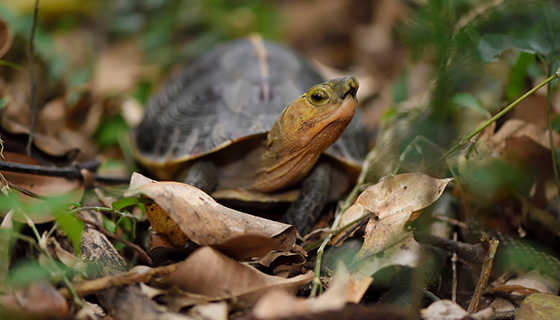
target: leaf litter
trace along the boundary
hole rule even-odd
[[[510,237],[529,236],[547,244],[556,242],[558,234],[557,203],[558,192],[551,164],[560,142],[556,127],[551,132],[547,98],[557,101],[557,92],[546,98],[543,92],[525,100],[505,121],[495,122],[472,140],[461,152],[427,174],[419,172],[427,159],[418,160],[403,151],[411,135],[430,133],[417,129],[418,123],[428,123],[426,112],[442,88],[428,80],[433,72],[446,76],[452,89],[454,77],[431,68],[429,60],[412,67],[403,62],[402,46],[391,33],[409,13],[402,4],[380,4],[366,8],[335,1],[322,5],[320,18],[298,19],[313,2],[295,5],[288,1],[281,9],[291,13],[290,36],[299,49],[342,68],[360,70],[360,96],[369,126],[379,128],[376,145],[368,157],[355,197],[348,199],[349,209],[343,212],[329,245],[337,244],[344,253],[328,255],[322,268],[313,242],[327,234],[322,228],[301,240],[292,226],[240,212],[221,205],[200,190],[178,182],[156,182],[135,174],[127,191],[102,188],[94,190],[98,197],[141,199],[112,209],[108,202],[83,195],[83,190],[92,184],[69,179],[2,172],[7,181],[3,189],[22,199],[3,198],[2,242],[11,244],[1,251],[1,280],[17,276],[12,259],[37,261],[50,269],[53,261],[68,266],[63,276],[53,271],[50,283],[36,282],[17,289],[1,283],[0,307],[14,305],[13,314],[33,317],[46,311],[55,317],[98,318],[109,315],[117,320],[134,313],[142,318],[191,319],[222,319],[246,316],[265,319],[343,314],[359,303],[367,306],[389,304],[383,315],[394,314],[395,318],[454,319],[487,319],[514,312],[517,306],[504,300],[517,301],[519,318],[554,318],[558,289],[558,260],[546,250],[539,251],[512,241]],[[47,55],[39,42],[35,72],[40,84],[37,96],[40,108],[34,141],[36,149],[58,165],[77,159],[128,157],[125,141],[100,129],[109,121],[132,125],[141,119],[141,107],[152,88],[142,87],[148,82],[158,83],[167,71],[146,62],[141,38],[133,36],[107,39],[92,37],[87,28],[77,23],[77,30],[66,30],[53,35],[53,55]],[[10,143],[29,133],[30,80],[22,32],[2,17],[0,25],[0,60],[0,89],[2,138]],[[178,263],[175,271],[146,278],[131,276],[127,269],[140,261],[121,241],[112,243],[95,229],[100,226],[139,244],[151,254],[160,249],[168,250],[165,263]],[[478,111],[466,109],[454,116],[480,120],[481,115],[494,113],[507,84],[507,77],[489,77],[487,88],[451,94],[472,97]],[[87,284],[94,278],[106,279],[110,276],[127,279],[95,290],[105,310],[76,296],[64,306],[59,295],[70,283]],[[499,251],[491,271],[463,257],[462,244],[487,248],[489,239],[499,239],[502,252],[514,254],[505,258]],[[72,241],[62,219],[52,220],[67,211],[96,220],[96,227],[89,225],[80,233],[82,256],[76,256],[78,244]],[[491,278],[482,295],[494,305],[481,300],[480,312],[465,312],[468,297],[457,297],[457,288],[470,294],[481,273]],[[518,58],[498,42],[508,37],[485,37],[479,50],[490,50],[493,58],[503,56],[497,63],[506,64]],[[8,182],[41,197],[77,191],[72,198],[65,199],[65,208],[48,205],[9,186]],[[62,12],[87,14],[70,2],[57,6],[45,0],[43,10],[51,20]],[[353,30],[354,23],[332,23],[325,29],[322,16],[356,20],[368,12],[373,20]],[[26,291],[32,296],[45,293],[49,296],[40,298],[56,308],[48,311],[25,302]],[[411,292],[422,289],[426,298],[440,297],[440,302],[406,300],[405,287]],[[448,35],[435,18],[428,22],[416,19],[419,34],[434,27]],[[23,208],[30,209],[27,227],[19,224],[13,216]],[[446,224],[444,232],[430,232],[430,241],[419,240],[418,233],[433,230],[435,224]],[[463,70],[453,61],[455,52],[450,53],[446,64],[462,75]],[[102,135],[112,146],[102,149],[93,140]],[[473,4],[474,10],[488,10],[488,18],[495,14],[491,6]],[[306,297],[312,285],[325,291],[317,297]],[[136,303],[111,304],[121,294]],[[381,40],[367,46],[362,38],[374,35]],[[67,57],[69,69],[56,68],[61,57]],[[11,145],[8,160],[26,164],[20,152],[13,161]],[[538,82],[533,69],[520,78]],[[466,76],[461,89],[477,87]],[[394,81],[398,71],[408,75],[402,83]],[[161,266],[154,265],[145,269],[156,273]],[[471,123],[464,119],[463,128],[473,129]],[[425,274],[444,275],[435,281]],[[479,228],[468,220],[476,220],[484,226]],[[453,231],[461,241],[450,240]],[[317,26],[312,33],[299,31]],[[448,275],[459,272],[459,280]],[[27,200],[39,205],[24,205]],[[410,96],[396,97],[406,91]],[[422,145],[414,148],[422,154]]]

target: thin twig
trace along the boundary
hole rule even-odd
[[[479,245],[475,245],[452,240],[445,238],[434,236],[430,234],[426,234],[417,232],[414,232],[414,237],[416,241],[446,250],[457,254],[463,259],[470,262],[479,264],[484,263],[485,259],[485,252],[483,248]]]
[[[351,221],[345,225],[334,230],[331,227],[331,231],[328,232],[327,235],[335,236],[339,234],[349,228],[357,225],[360,226],[362,225],[362,221],[367,218],[371,216],[374,213],[369,211],[358,218],[357,218]],[[323,238],[305,246],[304,245],[304,250],[309,251],[313,249],[318,245],[324,241],[324,238]],[[337,245],[339,242],[341,241],[337,241]],[[344,239],[344,236],[341,238]]]
[[[18,191],[23,194],[33,198],[44,200],[46,200],[49,198],[35,193],[27,189],[23,188],[8,181],[7,182],[9,187],[14,189]]]
[[[488,252],[483,264],[481,274],[477,283],[475,290],[468,307],[467,312],[471,313],[475,313],[478,309],[479,302],[485,288],[488,282],[492,268],[493,262],[499,243],[499,241],[494,239],[490,241]]]
[[[150,269],[144,272],[131,271],[123,274],[107,276],[100,278],[79,283],[72,284],[73,289],[78,296],[83,296],[96,293],[102,290],[118,287],[131,284],[143,282],[143,283],[148,282],[157,277],[168,275],[176,271],[181,262],[178,263]],[[62,288],[58,290],[64,297],[68,298],[72,296],[68,288]]]
[[[535,92],[555,79],[560,77],[560,72],[551,76],[524,94],[501,111],[491,118],[460,140],[457,145],[448,151],[442,156],[436,160],[424,167],[420,172],[424,172],[431,167],[437,163],[448,158],[449,157],[459,150],[467,146],[472,138],[474,137],[491,124],[500,118],[516,106],[522,101]]]
[[[317,296],[317,290],[322,286],[320,278],[321,272],[322,257],[326,246],[329,242],[333,235],[332,231],[336,230],[340,221],[343,215],[339,213],[336,217],[331,227],[331,230],[325,238],[317,251],[317,260],[315,268],[315,277],[313,278],[313,282],[312,289],[310,294],[311,298]]]
[[[556,148],[554,147],[552,123],[552,113],[551,92],[551,88],[549,85],[547,88],[546,102],[547,104],[547,123],[549,135],[549,139],[550,151],[551,154],[553,171],[558,193],[560,197],[560,179],[557,165]],[[556,71],[556,75],[560,77],[560,68]]]
[[[452,265],[452,302],[456,302],[457,294],[457,286],[458,282],[457,279],[457,253],[453,252],[451,259]],[[458,236],[457,232],[453,232],[453,241],[457,241],[458,237]]]
[[[44,248],[42,248],[40,244],[42,239],[37,228],[36,229],[35,223],[31,220],[27,214],[25,214],[25,218],[28,225],[32,230],[35,235],[36,239],[38,243],[37,245],[40,251],[46,256],[48,261],[54,270],[57,270],[62,276],[62,281],[69,286],[69,292],[68,299],[72,298],[79,306],[83,307],[84,303],[75,293],[73,289],[70,285],[70,281],[67,276],[63,273],[53,257],[49,251]]]
[[[28,156],[31,156],[32,144],[34,132],[34,129],[37,117],[38,109],[36,92],[37,94],[37,82],[35,77],[34,68],[34,42],[35,30],[37,26],[38,14],[39,0],[35,0],[35,3],[33,15],[33,22],[30,35],[29,44],[29,66],[31,82],[31,97],[32,117],[29,130],[29,135],[26,148]]]

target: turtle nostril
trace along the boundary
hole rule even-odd
[[[348,76],[347,78],[346,76],[346,81],[348,88],[344,96],[345,97],[349,95],[356,96],[358,88],[359,88],[359,83],[357,79],[353,76]]]

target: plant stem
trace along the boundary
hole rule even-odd
[[[29,67],[31,83],[31,108],[32,116],[30,125],[29,129],[29,133],[26,150],[27,150],[27,155],[31,156],[33,138],[34,136],[34,129],[37,118],[38,109],[37,102],[37,81],[35,77],[34,68],[34,54],[35,56],[34,43],[35,31],[37,26],[38,14],[39,0],[35,0],[35,3],[33,13],[33,24],[32,24],[29,42]]]
[[[447,152],[442,156],[433,162],[423,168],[421,171],[424,172],[431,167],[440,161],[445,160],[459,150],[468,145],[469,141],[470,140],[491,124],[500,118],[516,106],[522,101],[535,92],[552,81],[560,76],[558,70],[557,73],[551,76],[530,90],[510,104],[505,108],[460,140],[458,144]]]
[[[557,164],[556,149],[555,151],[552,131],[553,133],[552,122],[552,113],[551,94],[551,88],[549,85],[547,88],[547,94],[546,98],[547,106],[547,125],[549,133],[549,138],[550,150],[552,162],[553,171],[558,193],[560,197],[560,181]],[[560,76],[560,68],[556,72],[556,76]]]
[[[334,220],[332,227],[331,225],[331,230],[325,238],[317,251],[317,260],[315,268],[315,276],[313,280],[313,284],[312,289],[310,295],[312,297],[316,297],[318,288],[321,286],[320,274],[321,276],[321,267],[324,250],[326,246],[332,237],[334,229],[336,230],[341,219],[343,211],[341,210]]]

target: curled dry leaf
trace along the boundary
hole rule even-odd
[[[282,252],[272,251],[264,257],[259,260],[258,263],[263,266],[269,267],[272,271],[272,274],[276,276],[281,276],[286,278],[295,275],[300,274],[304,265],[306,261],[305,257],[300,253],[288,252]]]
[[[138,187],[127,191],[126,196],[141,195],[149,197],[166,213],[170,219],[164,218],[160,215],[150,218],[156,232],[166,233],[172,231],[176,234],[179,230],[185,234],[188,239],[201,246],[212,246],[235,258],[240,259],[263,256],[272,250],[288,251],[293,247],[296,238],[295,230],[292,226],[243,213],[221,205],[201,190],[187,184],[176,182],[154,182],[137,174],[131,180],[131,187]],[[176,226],[168,226],[169,221],[175,222]],[[159,230],[160,224],[166,227]]]
[[[362,215],[369,212],[372,216],[366,227],[364,244],[357,256],[361,257],[376,254],[410,235],[406,232],[405,225],[417,218],[421,209],[430,205],[440,197],[451,178],[437,179],[421,173],[408,173],[382,178],[380,182],[367,188],[358,198],[355,203],[349,210],[353,215],[357,215],[353,210],[358,210]]]
[[[202,247],[189,256],[162,284],[171,286],[176,285],[188,292],[206,296],[213,300],[220,300],[235,297],[248,303],[252,303],[265,292],[274,289],[282,289],[294,293],[302,286],[310,282],[314,274],[304,274],[288,279],[267,275],[250,266],[238,262],[210,247]]]

